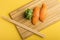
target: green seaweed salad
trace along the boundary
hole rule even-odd
[[[32,9],[27,9],[26,11],[25,9],[24,16],[26,19],[31,20],[32,19],[33,11]]]

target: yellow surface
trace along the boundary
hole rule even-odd
[[[0,40],[21,40],[21,39],[14,25],[6,21],[1,18],[2,15],[9,17],[8,14],[12,11],[18,8],[19,7],[20,7],[25,4],[33,0],[28,1],[30,0],[0,0]],[[44,39],[39,37],[35,35],[32,36],[26,39],[27,40],[60,40],[60,21],[56,23],[41,31],[41,33],[46,34],[46,38],[44,38]],[[58,1],[59,0],[57,0],[57,1]]]

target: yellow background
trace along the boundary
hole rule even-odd
[[[0,0],[0,40],[21,40],[21,39],[14,25],[2,19],[1,16],[5,16],[9,17],[8,14],[12,11],[22,6],[31,1],[33,0]],[[46,35],[46,39],[45,37],[44,39],[39,37],[35,35],[32,36],[26,39],[27,40],[60,40],[60,21],[58,22],[57,22],[52,25],[51,25],[47,28],[41,31],[41,33],[45,34]],[[52,1],[53,0],[51,0],[51,1]],[[58,1],[59,0],[57,0],[57,1]]]

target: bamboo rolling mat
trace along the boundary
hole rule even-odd
[[[33,1],[30,3],[22,7],[17,9],[14,11],[10,13],[11,18],[17,21],[18,22],[19,22],[29,27],[38,31],[40,31],[45,28],[49,26],[47,25],[50,25],[60,20],[60,3],[56,0],[36,0],[34,1]],[[47,5],[47,10],[48,8],[47,12],[47,16],[45,22],[43,23],[39,21],[40,22],[36,25],[33,25],[30,20],[26,20],[23,16],[24,12],[27,8],[29,8],[33,9],[36,5],[40,5],[41,8],[41,6],[44,1]],[[24,29],[17,26],[16,26],[22,38],[24,39],[32,35],[33,33],[30,32]]]

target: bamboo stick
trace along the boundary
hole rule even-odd
[[[43,38],[45,38],[45,35],[40,33],[39,32],[28,27],[27,26],[20,23],[16,21],[6,17],[1,17],[6,20],[7,20],[7,21],[19,26],[20,27],[25,29],[39,36]]]

